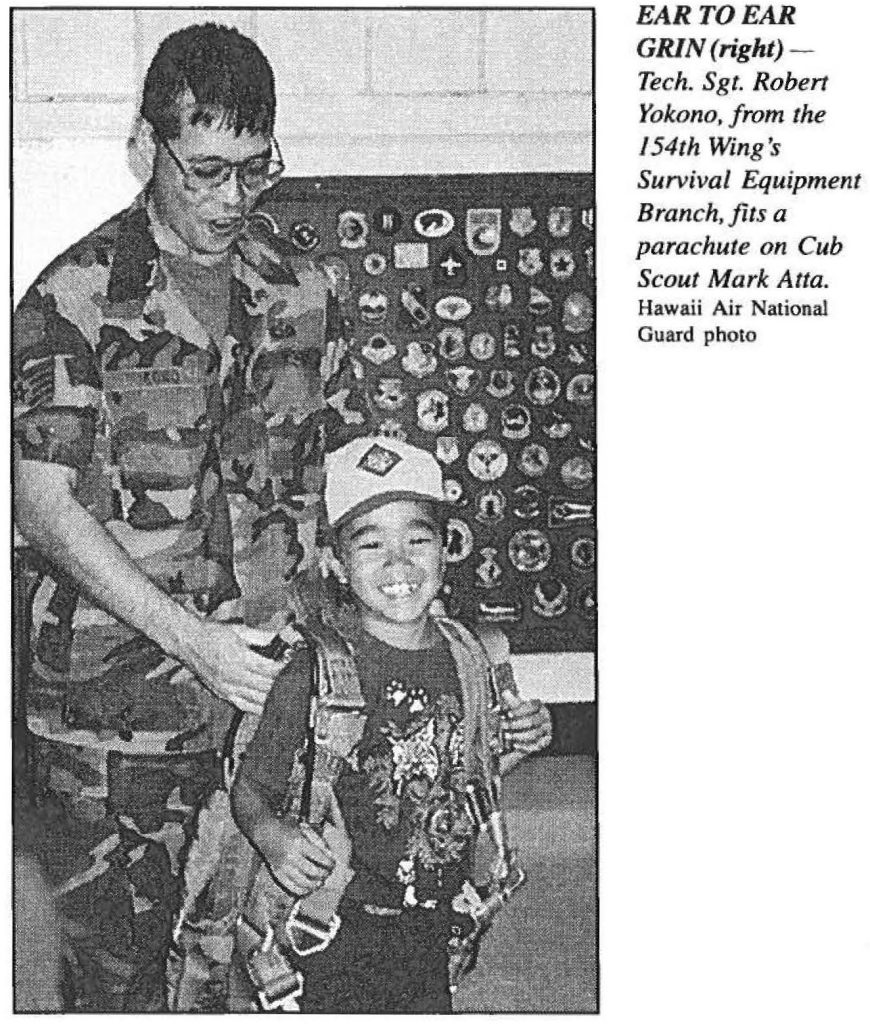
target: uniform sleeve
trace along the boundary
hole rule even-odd
[[[261,794],[274,814],[280,814],[285,804],[288,783],[296,756],[304,747],[308,723],[310,686],[309,677],[310,658],[307,649],[303,648],[295,653],[284,669],[277,676],[265,703],[258,727],[241,760],[238,778]]]
[[[52,291],[52,281],[48,278],[37,282],[26,294],[13,316],[12,359],[13,415],[15,437],[23,458],[65,465],[76,470],[84,469],[92,460],[98,412],[101,406],[100,376],[95,354],[79,327],[59,312],[58,296]],[[63,287],[72,287],[68,279]]]

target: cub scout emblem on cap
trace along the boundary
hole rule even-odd
[[[397,453],[386,448],[375,442],[363,455],[357,463],[357,468],[380,477],[385,476],[402,461],[402,456]]]
[[[501,209],[482,209],[468,209],[466,219],[466,243],[471,252],[479,256],[489,256],[494,254],[499,247],[501,239]]]

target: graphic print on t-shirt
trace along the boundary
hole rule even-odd
[[[433,701],[424,687],[392,679],[383,689],[384,704],[390,709],[379,727],[380,738],[372,737],[372,745],[361,763],[374,799],[377,823],[387,831],[399,830],[403,835],[404,853],[395,876],[406,887],[405,902],[415,901],[414,882],[420,869],[437,872],[441,866],[458,862],[466,852],[473,829],[464,809],[462,709],[457,695],[441,693]]]

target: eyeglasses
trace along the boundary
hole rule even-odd
[[[266,188],[280,177],[285,167],[277,141],[273,136],[270,142],[277,158],[273,160],[271,148],[269,155],[258,155],[239,162],[228,161],[217,157],[210,157],[191,161],[186,165],[180,160],[167,141],[161,137],[159,140],[181,172],[185,186],[191,191],[200,192],[217,189],[229,180],[233,171],[236,170],[239,182],[246,191],[253,192]]]

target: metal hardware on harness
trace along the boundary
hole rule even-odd
[[[300,972],[291,966],[274,940],[274,931],[270,925],[263,942],[251,950],[247,957],[247,965],[250,978],[257,990],[258,1000],[263,1010],[267,1012],[278,1010],[294,1010],[298,1008],[296,1004],[303,992],[303,978]]]
[[[333,940],[341,925],[341,919],[338,914],[333,914],[329,922],[324,924],[309,917],[300,917],[300,900],[293,907],[287,919],[285,929],[287,937],[294,952],[300,956],[307,956],[324,950]],[[301,949],[298,940],[298,933],[314,937],[318,941]]]

